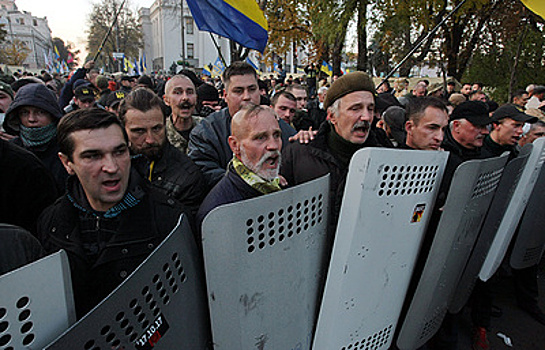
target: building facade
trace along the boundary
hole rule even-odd
[[[148,8],[140,8],[139,13],[139,20],[142,27],[143,39],[143,53],[142,57],[146,56],[146,66],[154,72],[167,71],[175,64],[178,72],[183,66],[176,64],[185,61],[188,66],[198,71],[208,64],[214,64],[218,56],[218,50],[214,44],[210,33],[199,31],[194,21],[187,4],[178,0],[157,0]],[[214,34],[213,36],[228,65],[230,56],[229,41]],[[183,31],[182,28],[182,17],[183,19]]]
[[[45,56],[52,48],[52,42],[51,31],[46,17],[41,18],[32,15],[30,12],[18,10],[13,0],[0,0],[0,22],[6,32],[6,44],[11,44],[18,41],[28,49],[28,55],[23,63],[23,68],[36,70],[45,68]]]

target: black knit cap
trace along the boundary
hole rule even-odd
[[[213,86],[207,83],[203,84],[197,88],[197,95],[199,100],[202,101],[218,101],[219,99],[219,93],[217,89]]]
[[[346,74],[336,80],[328,90],[324,103],[324,109],[326,110],[338,99],[353,92],[360,91],[369,91],[376,97],[376,91],[374,83],[370,76],[363,72],[359,71]]]
[[[492,123],[492,120],[489,116],[489,109],[487,104],[483,102],[479,101],[466,101],[457,106],[453,111],[449,120],[466,119],[472,124],[476,126],[482,126],[487,125]]]

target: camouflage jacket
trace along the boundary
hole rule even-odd
[[[188,146],[189,140],[183,137],[182,134],[177,131],[174,126],[172,120],[172,116],[168,116],[166,123],[166,128],[167,138],[171,144],[182,152],[182,153],[187,154],[188,152]],[[192,116],[193,121],[191,129],[193,129],[196,125],[200,123],[203,118],[198,116]]]

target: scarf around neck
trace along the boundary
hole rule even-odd
[[[24,145],[28,147],[35,147],[44,145],[48,143],[56,136],[57,132],[56,125],[52,123],[46,126],[34,128],[30,128],[20,125],[20,137]]]
[[[261,193],[266,194],[272,193],[281,190],[280,184],[280,180],[278,177],[271,181],[268,181],[262,178],[247,167],[236,157],[234,156],[231,162],[236,173],[249,185]]]

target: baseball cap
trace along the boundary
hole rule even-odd
[[[525,113],[518,107],[512,104],[505,104],[497,109],[492,116],[492,120],[495,122],[505,118],[509,118],[519,122],[531,123],[535,123],[539,118],[531,116]]]
[[[96,96],[94,88],[93,88],[89,86],[79,86],[74,92],[74,94],[77,99],[81,101],[94,101]]]
[[[489,109],[486,103],[479,101],[466,101],[456,106],[451,115],[449,120],[466,119],[474,125],[477,126],[484,126],[492,123],[492,119],[489,116]]]

